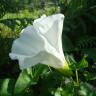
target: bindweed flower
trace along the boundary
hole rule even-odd
[[[37,19],[34,21],[32,26],[29,26],[22,30],[21,35],[20,33],[20,38],[16,39],[13,43],[12,47],[12,51],[9,55],[13,60],[16,59],[20,60],[19,61],[20,70],[21,69],[25,69],[29,67],[31,67],[35,65],[40,63],[43,64],[50,66],[54,68],[59,69],[68,68],[68,65],[65,59],[62,47],[62,32],[64,16],[63,14],[57,14],[50,16],[46,17],[46,15],[43,15],[41,18]]]

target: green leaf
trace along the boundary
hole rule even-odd
[[[84,71],[83,75],[84,75],[87,81],[92,80],[96,80],[96,73],[89,73],[88,71]]]
[[[79,92],[78,92],[80,96],[96,96],[95,88],[90,84],[89,83],[85,83],[81,82],[80,87],[80,88]]]
[[[85,49],[82,51],[86,54],[96,62],[96,56],[95,51],[96,53],[96,48],[88,48],[90,49]]]
[[[87,1],[85,0],[78,0],[78,3],[77,0],[60,0],[62,4],[63,3],[66,7],[67,5],[67,13],[71,14],[71,15],[77,12],[81,12],[79,11],[84,7],[86,7],[87,3]],[[64,7],[63,6],[63,8],[64,8]]]
[[[88,67],[88,61],[86,60],[86,56],[84,56],[79,63],[79,65],[77,67],[81,69],[81,68],[85,68]]]
[[[15,83],[15,80],[13,79],[0,79],[0,96],[13,96],[14,87]]]
[[[15,94],[20,94],[28,87],[37,83],[38,79],[40,75],[43,71],[44,70],[44,66],[42,65],[38,65],[32,68],[29,68],[25,70],[22,71],[19,76],[15,85],[15,91],[14,89]]]
[[[57,88],[56,93],[55,91],[55,96],[61,96],[61,92],[64,90],[61,88]]]
[[[28,87],[29,84],[30,86],[31,82],[31,75],[27,73],[29,72],[27,70],[23,70],[20,74],[15,85],[15,89],[14,90],[15,94],[19,94],[20,93],[27,87]]]

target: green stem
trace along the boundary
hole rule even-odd
[[[75,73],[76,71],[76,78],[77,84],[79,87],[79,80],[78,73],[78,69],[76,69]]]

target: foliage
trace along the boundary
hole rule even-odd
[[[95,30],[96,20],[96,1],[94,0],[77,0],[65,0],[13,0],[1,0],[0,3],[0,49],[0,58],[1,56],[0,63],[0,96],[96,96],[96,91],[95,93],[96,87],[96,53],[95,55],[96,49],[96,34]],[[10,51],[13,40],[18,37],[21,30],[28,25],[32,24],[33,20],[44,14],[50,15],[54,13],[58,13],[60,11],[65,15],[64,27],[62,37],[63,46],[65,55],[71,69],[73,73],[72,75],[68,77],[54,69],[47,66],[45,66],[41,64],[37,66],[21,71],[20,70],[18,66],[18,62],[10,60],[9,56],[8,55]],[[41,7],[41,1],[44,5],[45,6]],[[61,10],[58,10],[59,6]],[[31,5],[33,4],[34,6]]]

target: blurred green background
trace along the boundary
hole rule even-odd
[[[96,0],[0,0],[0,96],[96,96],[96,28]],[[32,25],[32,22],[37,18],[44,14],[49,15],[55,14],[57,13],[61,13],[65,15],[63,31],[62,38],[63,47],[65,55],[66,55],[66,59],[68,62],[71,70],[73,71],[73,75],[69,77],[65,76],[54,69],[43,65],[40,65],[21,71],[18,66],[18,61],[12,61],[9,57],[9,53],[11,50],[13,40],[19,37],[19,33],[20,33],[22,29],[29,25]]]

